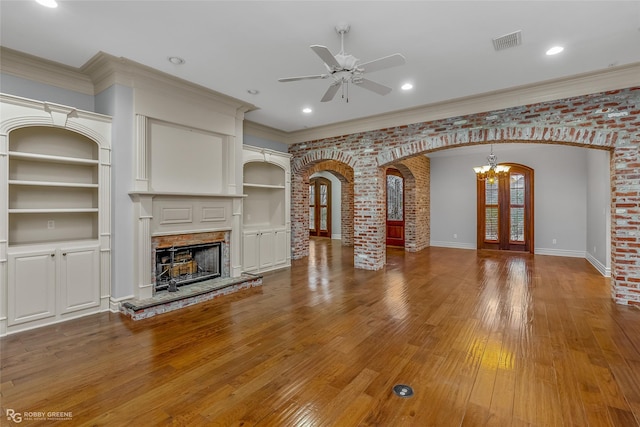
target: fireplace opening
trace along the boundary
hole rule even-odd
[[[191,245],[156,249],[155,263],[156,267],[155,272],[155,291],[167,290],[171,292],[176,291],[177,287],[196,282],[221,276],[221,261],[222,255],[221,246],[221,242],[198,244]]]

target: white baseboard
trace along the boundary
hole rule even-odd
[[[598,260],[589,253],[587,253],[585,258],[605,277],[611,277],[611,269],[610,267],[608,268]]]
[[[477,248],[475,244],[468,243],[454,242],[435,241],[431,241],[429,246],[438,247],[454,248],[461,249],[469,249],[476,250]]]
[[[534,253],[537,255],[542,255],[559,256],[581,258],[586,258],[586,252],[584,251],[567,250],[547,248],[535,248]]]
[[[332,234],[331,237],[332,240],[341,240],[341,234]]]
[[[110,297],[110,311],[113,312],[119,312],[120,310],[121,303],[135,298],[133,294],[132,295],[123,297],[117,298]]]

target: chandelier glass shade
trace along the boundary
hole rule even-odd
[[[475,172],[478,180],[485,181],[485,180],[492,184],[500,178],[508,176],[508,172],[511,166],[499,165],[497,161],[497,156],[493,152],[492,145],[491,147],[491,153],[487,158],[488,164],[483,166],[473,167]]]

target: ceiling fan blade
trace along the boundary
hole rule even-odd
[[[364,78],[354,82],[354,84],[379,94],[382,95],[386,95],[393,90],[391,88]]]
[[[327,47],[319,45],[313,45],[309,47],[323,60],[323,62],[332,70],[336,70],[341,69],[341,66],[335,58],[328,49]]]
[[[401,54],[397,53],[392,55],[384,57],[371,61],[357,65],[359,66],[357,67],[363,69],[364,72],[368,73],[377,71],[405,64],[405,57]]]
[[[326,74],[321,74],[323,75],[318,75],[300,76],[296,77],[282,78],[278,79],[279,82],[287,82],[303,80],[319,79],[323,79],[329,76]]]
[[[331,85],[330,85],[321,100],[321,102],[327,102],[332,100],[336,94],[341,85],[341,83],[335,83]]]

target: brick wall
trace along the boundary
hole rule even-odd
[[[353,219],[354,227],[354,267],[374,270],[382,268],[385,262],[385,232],[384,168],[392,165],[396,166],[417,155],[445,148],[486,143],[515,142],[558,143],[608,149],[612,150],[611,162],[612,214],[611,234],[612,248],[612,296],[618,303],[640,305],[640,143],[640,87],[504,109],[428,122],[418,123],[300,143],[289,147],[292,157],[292,193],[303,193],[306,170],[323,161],[331,160],[353,169],[354,185]],[[308,230],[304,222],[308,206],[294,199],[292,206],[292,258],[299,258],[308,254]],[[427,184],[416,182],[416,187]]]

